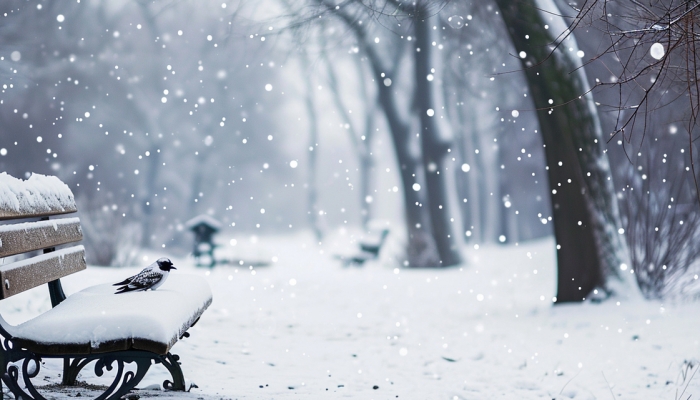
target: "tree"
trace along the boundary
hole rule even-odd
[[[373,8],[354,7],[350,4],[336,7],[328,2],[319,0],[317,4],[324,7],[327,15],[336,16],[353,33],[369,62],[378,95],[379,102],[390,129],[401,173],[409,241],[407,248],[409,265],[415,267],[456,265],[461,261],[452,224],[456,215],[450,213],[451,205],[448,180],[451,174],[446,174],[443,162],[451,143],[440,131],[432,118],[435,114],[433,89],[429,83],[434,70],[431,66],[430,24],[427,18],[431,15],[422,4],[406,10],[401,3],[391,3],[396,11],[404,16],[417,40],[413,46],[414,86],[413,101],[407,113],[400,110],[394,83],[400,78],[396,75],[400,59],[393,58],[394,68],[390,67],[375,47],[376,42],[370,39],[367,25],[362,22],[363,11],[369,10],[371,15],[366,15],[371,21]],[[416,155],[414,149],[415,143],[411,133],[412,115],[418,114],[420,153]],[[395,39],[396,46],[404,46],[402,42]]]
[[[373,166],[372,147],[372,140],[374,136],[375,117],[377,104],[376,96],[370,94],[367,87],[365,69],[362,62],[357,57],[353,58],[355,69],[359,76],[358,78],[360,97],[364,106],[361,130],[356,127],[357,123],[352,119],[343,99],[336,69],[326,48],[326,44],[322,37],[321,55],[327,71],[328,81],[336,111],[340,115],[358,160],[359,190],[359,199],[361,206],[361,218],[363,230],[366,232],[370,229],[369,222],[372,216],[371,211],[372,196],[371,185],[371,174]]]
[[[297,213],[282,222],[274,209],[296,210],[297,205],[263,192],[288,180],[293,171],[285,163],[283,137],[276,133],[276,120],[265,115],[272,111],[279,100],[264,89],[277,72],[268,64],[270,57],[255,51],[267,44],[258,40],[243,40],[244,35],[231,30],[237,10],[230,7],[223,18],[221,2],[140,1],[46,2],[40,4],[9,0],[0,6],[9,15],[0,29],[0,36],[8,49],[18,50],[14,60],[7,56],[0,64],[18,71],[3,77],[8,87],[0,96],[1,150],[0,167],[17,177],[31,171],[57,175],[68,183],[78,198],[90,199],[85,204],[107,204],[112,216],[139,224],[145,241],[160,246],[179,236],[178,226],[196,212],[217,213],[222,222],[246,229],[298,226]],[[267,208],[267,214],[242,213],[243,204]],[[101,214],[86,210],[86,217]],[[180,33],[169,26],[182,27]],[[242,59],[243,51],[251,56]]]
[[[378,94],[379,103],[389,126],[397,158],[399,165],[406,218],[406,227],[408,232],[407,259],[409,267],[434,267],[440,265],[440,256],[436,242],[432,234],[432,224],[427,210],[421,207],[423,199],[419,192],[413,189],[413,184],[418,184],[422,176],[421,165],[419,160],[413,152],[410,131],[410,125],[403,120],[396,97],[396,90],[392,86],[392,76],[395,80],[397,75],[387,75],[385,71],[397,71],[397,64],[392,68],[386,67],[384,62],[371,43],[362,25],[356,20],[345,14],[346,10],[341,10],[338,14],[355,34],[370,65]]]
[[[598,68],[606,72],[596,79],[594,90],[602,108],[612,115],[609,141],[620,146],[620,167],[616,168],[619,180],[624,182],[621,191],[623,221],[626,225],[626,235],[636,279],[642,294],[648,298],[662,298],[689,294],[686,290],[697,277],[695,267],[700,256],[698,248],[698,209],[700,205],[698,173],[694,163],[699,153],[695,145],[698,135],[697,119],[700,112],[698,77],[697,33],[700,22],[699,5],[697,1],[617,2],[594,0],[573,11],[570,30],[578,32],[599,31],[605,46],[594,49],[593,56],[587,64],[588,69]]]
[[[574,37],[567,34],[567,26],[552,0],[526,0],[515,2],[496,0],[512,41],[519,54],[537,113],[544,145],[551,193],[554,229],[557,246],[558,270],[557,302],[582,301],[598,288],[608,290],[613,279],[628,274],[629,254],[623,238],[617,202],[612,184],[612,176],[604,145],[602,130],[585,72],[580,59],[575,57],[577,46]]]
[[[441,264],[448,266],[458,264],[461,260],[457,246],[454,230],[451,225],[454,220],[454,216],[449,214],[451,199],[449,195],[448,178],[453,176],[446,167],[446,158],[452,146],[452,139],[441,133],[436,121],[437,108],[435,103],[433,81],[436,72],[432,52],[432,28],[435,22],[431,16],[431,11],[425,4],[418,2],[413,12],[413,19],[415,39],[414,44],[414,80],[415,84],[414,105],[420,121],[420,134],[422,146],[423,164],[427,189],[427,205],[431,215],[433,234],[437,244]]]
[[[617,112],[617,121],[612,135],[621,134],[628,143],[635,130],[646,132],[645,128],[653,112],[664,108],[673,103],[684,110],[689,132],[693,131],[700,113],[700,88],[697,83],[700,54],[697,50],[700,25],[700,4],[693,0],[647,2],[612,2],[608,0],[592,0],[579,9],[575,8],[576,13],[571,24],[571,30],[593,27],[603,32],[606,46],[590,61],[604,60],[614,79],[604,79],[597,83],[598,89],[612,88],[618,96],[618,103],[607,105]]]
[[[693,294],[692,285],[697,282],[697,261],[700,257],[700,206],[697,202],[691,173],[688,167],[689,152],[685,151],[685,142],[667,137],[650,137],[639,147],[635,164],[626,161],[624,168],[621,209],[626,228],[626,237],[630,248],[632,265],[639,288],[646,298],[657,299]],[[649,130],[658,131],[653,125]]]

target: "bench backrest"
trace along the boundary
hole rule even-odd
[[[12,223],[0,225],[0,258],[41,250],[44,254],[7,264],[0,265],[0,300],[49,282],[53,304],[56,296],[63,297],[59,279],[63,277],[86,268],[85,256],[83,246],[74,246],[56,250],[56,246],[73,243],[83,239],[79,218],[71,218],[48,220],[50,216],[72,213],[77,211],[73,195],[69,188],[57,178],[35,174],[25,181],[13,178],[5,173],[0,173],[0,220],[13,220],[33,218],[42,218],[40,221]]]

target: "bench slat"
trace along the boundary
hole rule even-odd
[[[67,218],[61,219],[24,223],[9,225],[0,225],[0,257],[4,257],[42,249],[79,241],[82,240],[83,236],[79,218]]]
[[[36,211],[32,212],[15,212],[11,210],[6,210],[0,209],[0,220],[24,219],[29,218],[35,218],[48,217],[58,215],[73,213],[77,212],[77,208],[65,208],[67,209],[53,210],[41,212]]]
[[[0,298],[4,299],[35,287],[77,272],[86,268],[84,247],[81,245],[59,250],[28,259],[16,262],[0,267]]]

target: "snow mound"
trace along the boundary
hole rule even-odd
[[[26,180],[17,179],[2,171],[0,175],[0,219],[7,219],[29,214],[38,216],[73,212],[77,211],[74,196],[70,188],[57,177],[38,174],[33,174]]]

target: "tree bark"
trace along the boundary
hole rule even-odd
[[[440,256],[436,242],[432,234],[432,228],[431,221],[427,212],[422,206],[423,200],[417,191],[413,190],[412,185],[420,179],[420,161],[411,153],[410,144],[410,127],[400,119],[393,91],[388,87],[384,86],[381,79],[377,79],[379,92],[379,103],[383,110],[389,126],[399,166],[402,183],[402,189],[405,206],[406,220],[408,235],[407,256],[408,266],[420,268],[440,266]]]
[[[301,57],[303,71],[306,73],[305,86],[306,91],[305,96],[305,104],[308,120],[309,143],[308,154],[308,180],[307,184],[308,196],[308,222],[314,233],[316,240],[321,242],[323,238],[323,231],[320,224],[318,201],[318,187],[316,177],[317,151],[318,136],[318,123],[314,100],[314,95],[312,78],[308,73],[310,66],[307,54],[303,53]]]
[[[384,84],[384,80],[381,76],[383,68],[376,53],[367,46],[366,51],[374,73],[378,91],[379,103],[384,113],[389,126],[400,170],[403,196],[405,205],[406,223],[408,234],[407,256],[408,266],[417,268],[434,267],[440,266],[440,256],[436,242],[432,234],[432,227],[430,217],[426,210],[422,207],[423,200],[418,191],[414,191],[412,187],[421,177],[421,168],[419,159],[412,152],[410,146],[410,128],[400,117],[394,91],[391,87]]]
[[[374,113],[377,105],[376,100],[370,99],[366,86],[363,65],[357,60],[356,65],[358,72],[361,96],[366,105],[364,111],[365,115],[362,134],[358,132],[342,98],[337,76],[332,63],[325,51],[325,40],[322,44],[322,54],[328,73],[328,81],[336,110],[346,125],[350,140],[358,160],[358,185],[360,212],[361,223],[364,231],[368,232],[371,215],[371,202],[367,198],[371,196],[370,181],[371,171],[373,164],[371,149],[372,128],[374,124]]]
[[[448,184],[447,179],[452,175],[446,172],[445,161],[452,142],[441,134],[436,121],[436,104],[431,83],[435,78],[428,79],[429,75],[434,77],[435,71],[432,67],[431,25],[428,11],[418,7],[414,21],[415,39],[414,59],[415,63],[415,108],[420,120],[420,134],[423,157],[423,165],[427,189],[427,205],[431,218],[433,235],[435,239],[440,259],[441,266],[451,266],[461,263],[461,257],[450,219],[454,216],[451,213],[451,202],[448,196]]]
[[[583,301],[595,288],[606,288],[610,277],[620,277],[621,264],[628,263],[628,250],[622,236],[617,232],[621,224],[608,159],[603,148],[602,131],[585,72],[576,54],[577,46],[573,35],[566,35],[567,26],[552,0],[523,0],[516,2],[496,0],[517,51],[524,51],[528,54],[521,60],[540,124],[540,130],[545,147],[558,259],[558,277],[557,302]],[[564,39],[565,43],[559,46],[557,41]]]

